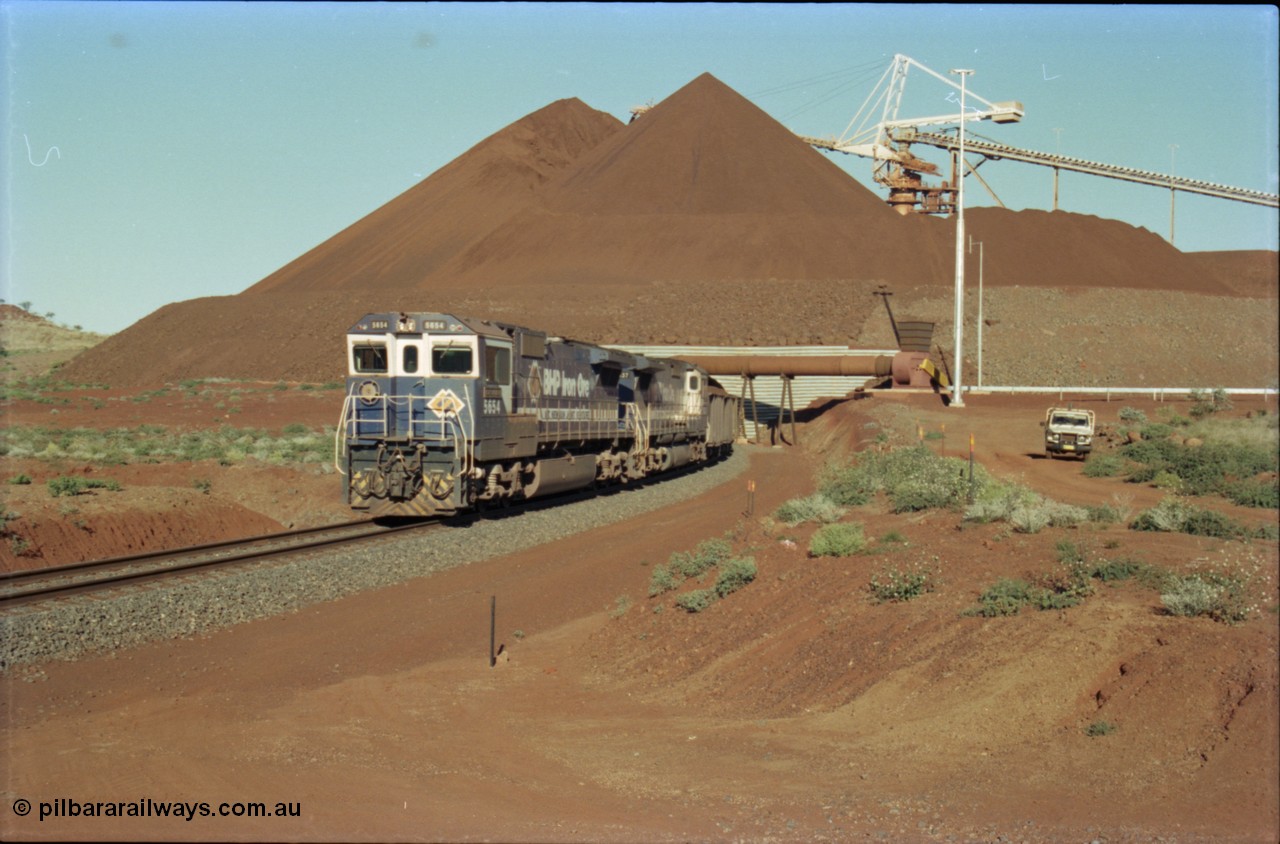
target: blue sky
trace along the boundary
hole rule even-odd
[[[625,121],[632,106],[662,99],[707,70],[798,133],[840,135],[896,52],[937,70],[972,68],[969,88],[990,100],[1020,100],[1028,116],[1018,125],[969,124],[971,130],[1007,144],[1244,187],[1277,193],[1277,14],[1270,6],[1146,6],[486,4],[6,2],[2,7],[6,57],[3,297],[92,330],[114,333],[170,301],[239,292],[426,177],[485,137],[557,98],[576,97]],[[1183,250],[1277,249],[1277,213],[1273,209],[1178,193],[1176,243]],[[1168,236],[1170,196],[1166,190],[1064,173],[1059,204],[1066,210],[1122,220]],[[981,172],[1009,208],[1051,208],[1052,171],[1024,164],[990,161]],[[951,89],[913,70],[901,115],[943,114]],[[838,155],[832,160],[869,185],[870,162]],[[992,202],[972,181],[965,195],[971,207]]]

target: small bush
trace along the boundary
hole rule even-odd
[[[717,596],[715,589],[701,589],[685,593],[677,597],[675,602],[678,607],[690,613],[698,613],[710,606],[716,600]]]
[[[700,543],[690,552],[677,552],[670,557],[669,565],[672,572],[686,578],[697,577],[729,558],[732,551],[730,543],[722,539],[709,539]]]
[[[873,574],[869,586],[873,599],[876,603],[897,602],[907,602],[935,589],[933,571],[924,567],[914,567],[909,569],[888,568]]]
[[[1190,416],[1195,419],[1201,419],[1212,414],[1232,409],[1233,405],[1224,388],[1218,388],[1210,392],[1199,390],[1194,390],[1188,395],[1193,404],[1189,411]]]
[[[1065,561],[1062,566],[1040,577],[1036,586],[1030,593],[1031,602],[1039,609],[1044,610],[1064,609],[1078,605],[1094,591],[1091,582],[1091,570],[1081,558],[1077,560]]]
[[[1153,423],[1140,428],[1140,435],[1144,441],[1150,441],[1166,439],[1173,433],[1173,428],[1167,424],[1159,423]]]
[[[1034,598],[1035,588],[1024,580],[1002,578],[986,590],[979,596],[978,605],[964,614],[988,617],[998,617],[1016,615],[1024,607],[1030,604]]]
[[[819,492],[833,503],[844,506],[861,506],[867,504],[874,496],[879,488],[879,481],[862,464],[845,467],[827,467],[819,480]]]
[[[780,506],[774,514],[774,518],[790,526],[812,521],[827,524],[838,521],[847,511],[820,493],[805,498],[791,499]]]
[[[32,479],[26,474],[21,474],[9,479],[8,483],[12,485],[29,485],[32,483]]]
[[[79,495],[85,490],[86,484],[83,478],[71,476],[59,476],[48,480],[48,488],[52,497],[69,496]]]
[[[1239,481],[1229,484],[1224,491],[1224,496],[1237,505],[1257,508],[1280,509],[1280,483],[1275,477],[1269,480],[1253,479]]]
[[[1169,613],[1176,616],[1193,617],[1210,614],[1219,601],[1222,589],[1195,576],[1176,578],[1161,596],[1161,601]]]
[[[1176,494],[1185,491],[1186,485],[1180,477],[1174,472],[1167,470],[1162,470],[1157,472],[1150,482],[1152,486],[1165,491]]]
[[[1030,534],[1035,534],[1042,530],[1050,524],[1051,520],[1050,512],[1043,502],[1022,505],[1014,509],[1010,515],[1009,522],[1017,532]]]
[[[1122,581],[1137,577],[1147,571],[1150,567],[1145,563],[1135,560],[1124,558],[1119,558],[1111,560],[1104,560],[1094,565],[1091,571],[1093,577],[1104,582],[1111,582]]]
[[[1082,472],[1085,476],[1091,478],[1112,477],[1120,475],[1125,470],[1125,461],[1119,456],[1112,454],[1094,455],[1084,466]]]
[[[1113,723],[1105,721],[1096,721],[1089,725],[1085,732],[1090,737],[1097,737],[1109,735],[1117,729]]]
[[[809,554],[815,557],[829,556],[838,557],[849,556],[863,551],[868,544],[861,523],[829,524],[816,531],[810,541]]]
[[[1114,524],[1123,521],[1123,515],[1118,507],[1114,505],[1098,505],[1096,506],[1090,506],[1085,508],[1088,515],[1088,521],[1092,523],[1105,524]]]
[[[1119,419],[1126,422],[1131,422],[1140,425],[1146,424],[1148,420],[1146,414],[1140,410],[1127,406],[1120,409],[1118,416]]]
[[[1055,546],[1058,561],[1064,564],[1081,563],[1085,560],[1085,550],[1069,539],[1062,539],[1057,542]]]
[[[678,588],[683,579],[675,575],[665,566],[660,565],[654,568],[651,575],[649,591],[649,596],[653,597],[668,591]]]
[[[723,598],[752,582],[757,574],[757,568],[753,558],[737,558],[727,562],[722,566],[714,588],[717,596]]]
[[[1140,513],[1130,525],[1131,529],[1146,531],[1179,532],[1191,535],[1229,539],[1244,536],[1249,532],[1229,517],[1216,511],[1198,508],[1172,497],[1167,497],[1156,506]]]
[[[1187,517],[1180,531],[1190,535],[1230,539],[1241,535],[1243,531],[1240,525],[1226,515],[1212,510],[1193,508]]]

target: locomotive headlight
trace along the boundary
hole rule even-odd
[[[371,380],[362,382],[359,388],[359,396],[365,404],[373,404],[375,400],[379,397],[379,391],[377,383]]]

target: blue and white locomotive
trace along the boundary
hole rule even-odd
[[[680,466],[712,460],[729,452],[740,427],[739,401],[714,385],[701,368],[687,362],[653,358],[557,338],[527,328],[436,313],[384,313],[367,315],[347,332],[347,392],[338,433],[338,456],[350,506],[375,516],[449,515],[494,503],[504,503],[604,483],[630,481]]]

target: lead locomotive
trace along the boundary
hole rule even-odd
[[[528,328],[434,313],[391,313],[367,315],[347,332],[347,392],[338,431],[338,468],[345,475],[347,503],[374,516],[448,515],[492,503],[504,503],[602,483],[630,481],[681,466],[713,460],[730,451],[740,425],[739,400],[724,393],[699,367],[682,361],[653,358],[557,338]]]

